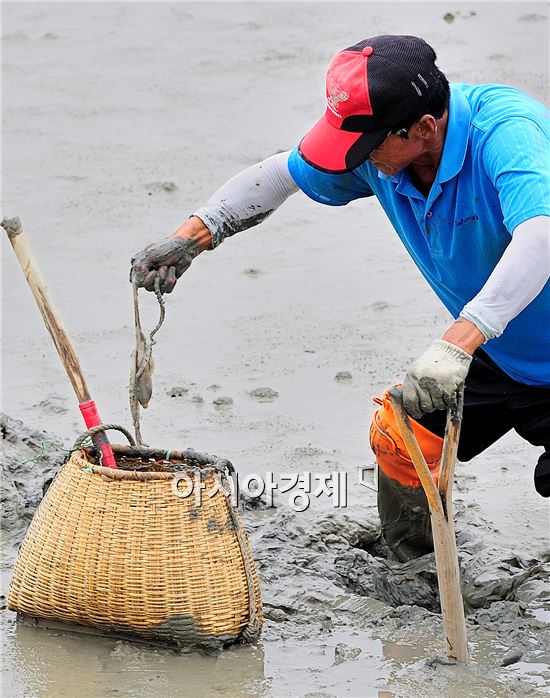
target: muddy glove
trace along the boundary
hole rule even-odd
[[[138,287],[143,287],[149,291],[153,291],[156,274],[160,275],[160,293],[170,293],[173,289],[177,280],[189,267],[192,261],[201,251],[197,240],[178,237],[168,237],[158,242],[152,243],[134,255],[131,260],[130,281]]]
[[[403,392],[403,402],[405,409],[413,418],[418,419],[425,413],[437,410],[443,410],[452,405],[457,388],[465,380],[472,359],[471,355],[452,343],[442,340],[435,340],[427,351],[412,363],[404,379]]]

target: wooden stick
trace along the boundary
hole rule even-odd
[[[426,494],[430,513],[443,624],[448,656],[464,663],[469,663],[465,617],[460,585],[460,578],[452,506],[452,483],[460,430],[463,388],[460,389],[456,407],[449,409],[442,453],[441,474],[437,488],[415,437],[402,401],[402,389],[395,387],[388,392],[398,427]]]
[[[396,421],[401,435],[421,482],[429,504],[430,512],[440,510],[442,510],[439,494],[430,470],[426,463],[424,456],[416,440],[409,421],[408,416],[403,407],[402,400],[402,389],[395,386],[389,390],[389,395]]]
[[[61,320],[50,296],[46,282],[33,256],[29,242],[18,218],[8,220],[4,219],[1,224],[5,229],[39,309],[46,327],[49,332],[80,404],[91,399],[79,361],[71,341],[62,324]]]
[[[454,471],[460,433],[463,403],[464,383],[459,388],[457,392],[455,404],[448,411],[441,460],[441,466],[439,482],[439,492],[444,499],[443,504],[449,503],[449,506],[452,505],[452,491]],[[449,516],[452,518],[452,512]]]
[[[45,280],[34,258],[20,219],[16,217],[11,219],[4,218],[0,224],[6,231],[9,239],[35,299],[46,327],[53,340],[55,346],[78,400],[81,411],[88,427],[95,423],[101,423],[95,404],[91,398],[78,358],[69,336],[64,328],[59,315],[52,300]],[[92,436],[94,444],[101,452],[103,464],[109,467],[116,467],[115,460],[107,438],[103,432]]]

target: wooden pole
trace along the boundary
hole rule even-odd
[[[91,398],[78,358],[69,336],[64,327],[51,297],[45,280],[35,260],[29,243],[19,217],[9,219],[4,218],[0,224],[5,230],[16,255],[43,319],[45,325],[52,338],[57,351],[78,400],[80,408],[86,423],[87,427],[100,425],[101,421],[94,402]],[[108,440],[104,433],[97,433],[92,438],[94,444],[100,451],[102,455],[102,464],[108,467],[116,467],[114,456]]]
[[[454,526],[452,503],[452,487],[461,420],[463,396],[463,386],[460,387],[455,407],[448,410],[446,427],[441,459],[441,468],[438,488],[435,483],[414,435],[402,401],[402,389],[397,387],[390,388],[389,395],[398,427],[425,492],[429,506],[444,632],[448,656],[462,663],[469,663],[465,616],[460,585],[460,576]]]

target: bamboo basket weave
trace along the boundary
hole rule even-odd
[[[239,640],[250,641],[259,634],[263,620],[259,585],[244,526],[230,498],[220,489],[210,496],[218,484],[229,492],[230,462],[190,450],[177,452],[139,447],[112,445],[119,469],[100,467],[85,449],[73,451],[55,478],[35,514],[19,552],[9,592],[8,607],[26,616],[97,628],[104,634],[127,635],[180,646],[219,647]],[[185,498],[178,497],[173,489],[178,471],[183,471],[197,484],[198,475],[205,486],[197,508],[194,494]],[[124,470],[124,460],[139,458],[146,470]],[[169,454],[170,464],[160,462]]]

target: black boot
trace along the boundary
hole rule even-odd
[[[379,468],[378,473],[378,509],[381,521],[383,535],[389,547],[402,563],[433,551],[433,543],[430,516],[427,500],[422,487],[416,488],[408,487],[389,477]]]
[[[534,483],[536,491],[543,497],[550,497],[550,446],[546,446],[546,450],[540,457],[534,471]]]

